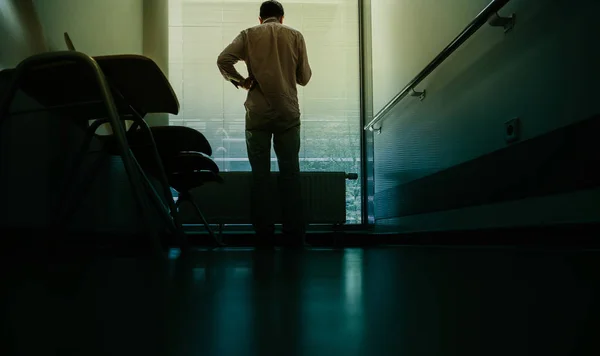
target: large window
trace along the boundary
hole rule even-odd
[[[302,136],[301,169],[305,171],[341,171],[360,174],[360,89],[358,0],[282,0],[286,13],[284,24],[299,30],[304,34],[311,66],[313,70],[313,78],[307,87],[299,89],[299,98],[302,115]],[[169,72],[170,80],[181,102],[181,114],[170,117],[171,124],[188,126],[202,131],[213,147],[215,160],[223,171],[250,171],[246,152],[244,124],[244,109],[245,91],[236,89],[222,78],[216,66],[216,60],[219,53],[244,29],[258,24],[258,12],[261,0],[169,0],[169,33],[170,47]],[[347,215],[349,224],[361,222],[361,185],[360,180],[347,182]],[[248,73],[243,62],[237,66],[241,74]],[[272,152],[273,171],[277,169],[275,156]]]

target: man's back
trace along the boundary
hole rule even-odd
[[[261,5],[259,18],[261,25],[242,31],[236,38],[221,54],[218,59],[218,66],[225,79],[249,91],[246,103],[246,145],[253,178],[252,191],[252,223],[261,244],[269,245],[274,243],[275,226],[273,218],[269,212],[269,199],[271,168],[271,148],[274,148],[279,168],[279,181],[283,226],[283,232],[295,246],[304,246],[305,226],[300,181],[300,162],[299,155],[301,143],[300,116],[296,85],[306,85],[311,77],[303,36],[297,31],[282,25],[285,14],[282,4],[275,0],[267,0]],[[246,61],[250,77],[244,79],[235,69],[234,64],[240,60]]]
[[[239,60],[245,61],[248,68],[249,75],[254,81],[255,85],[249,92],[245,105],[248,113],[247,128],[259,127],[274,121],[279,125],[290,126],[299,124],[300,112],[298,102],[296,85],[306,85],[311,78],[311,70],[308,62],[304,38],[300,32],[289,27],[283,25],[275,18],[265,19],[262,24],[243,31],[220,55],[218,61],[219,68],[225,77],[234,81],[239,81],[240,77],[232,66]]]

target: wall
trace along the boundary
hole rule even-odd
[[[155,61],[168,79],[169,34],[168,23],[169,16],[168,15],[169,11],[168,0],[143,0],[143,54]],[[151,126],[169,125],[169,118],[168,114],[150,114],[146,116],[147,123]]]
[[[564,0],[550,2],[513,0],[502,10],[502,14],[517,13],[517,24],[513,31],[505,35],[501,29],[485,26],[417,88],[428,90],[427,98],[422,102],[410,97],[395,107],[383,123],[381,134],[375,136],[375,210],[378,223],[403,230],[426,230],[508,226],[576,221],[594,221],[600,214],[593,201],[598,190],[564,192],[499,202],[498,179],[515,179],[524,174],[543,179],[544,173],[528,170],[540,162],[544,151],[539,144],[558,146],[548,140],[533,140],[558,129],[560,134],[551,136],[561,140],[563,128],[594,116],[600,109],[596,99],[600,93],[600,70],[597,65],[600,59],[597,36],[600,26],[593,15],[600,9],[600,3],[590,0],[580,1],[576,7]],[[407,83],[485,7],[487,0],[459,0],[446,4],[430,0],[417,2],[403,1],[373,2],[373,73],[375,112],[379,109]],[[520,163],[514,171],[490,153],[506,150],[509,146],[504,139],[504,122],[515,117],[522,118],[521,141],[502,159]],[[442,208],[441,199],[451,199],[425,193],[437,191],[464,191],[464,196],[454,194],[461,208]],[[475,196],[491,196],[489,201],[470,204],[466,201]],[[504,171],[490,172],[488,168],[502,165]],[[407,187],[424,193],[408,195]],[[445,179],[447,172],[452,172],[452,180]],[[473,186],[464,188],[467,181]],[[536,151],[539,155],[527,154]]]
[[[88,0],[84,1],[76,0],[34,0],[37,9],[44,29],[48,45],[54,50],[67,50],[63,37],[63,32],[68,32],[77,50],[92,56],[115,54],[142,54],[143,48],[143,0]]]
[[[44,52],[47,50],[42,31],[36,11],[31,0],[4,0],[0,2],[0,70],[14,67],[23,59],[33,54]]]

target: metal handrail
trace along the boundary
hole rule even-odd
[[[511,0],[492,0],[459,35],[430,62],[417,76],[404,87],[400,93],[399,93],[378,112],[369,123],[364,126],[365,130],[373,131],[375,124],[382,120],[389,111],[409,94],[419,84],[427,77],[480,28],[489,21],[491,26],[503,26],[506,32],[512,28],[514,21],[514,15],[509,18],[501,18],[496,13],[505,6]],[[424,97],[425,92],[415,92],[416,96]]]

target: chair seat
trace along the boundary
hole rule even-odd
[[[212,158],[200,152],[183,152],[171,157],[163,157],[163,163],[167,174],[192,172],[197,171],[209,171],[218,174],[219,172],[219,168]]]
[[[193,172],[177,173],[173,173],[168,175],[169,184],[176,190],[181,193],[182,192],[187,192],[194,188],[198,187],[206,183],[223,183],[223,178],[216,173],[211,171],[191,171]]]
[[[178,191],[183,192],[210,182],[224,182],[219,175],[219,167],[209,155],[213,152],[210,145],[202,133],[188,127],[174,126],[163,126],[161,127],[151,127],[152,133],[170,185]],[[140,131],[128,132],[128,140],[132,150],[141,167],[150,175],[159,176],[160,172],[156,163],[155,157],[149,147],[148,137]],[[115,151],[113,136],[102,138],[107,145]]]
[[[186,151],[200,152],[209,156],[212,155],[212,147],[204,135],[200,132],[191,128],[183,126],[156,126],[150,128],[158,150],[162,156],[171,156]],[[128,133],[128,138],[130,145],[135,146],[139,144],[143,145],[148,142],[146,134],[139,130]]]

